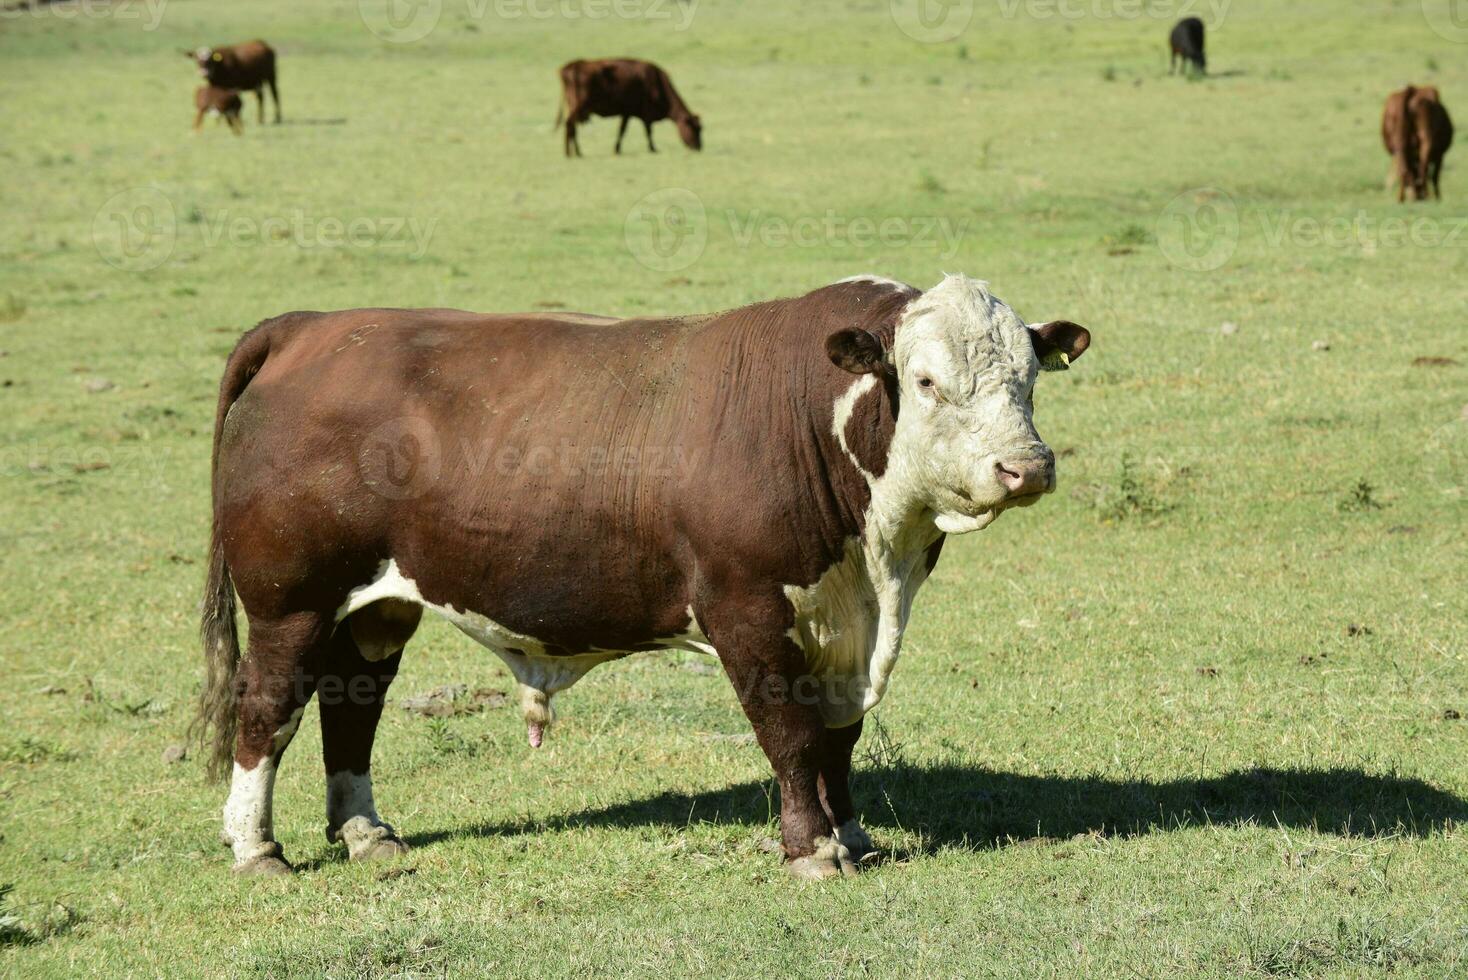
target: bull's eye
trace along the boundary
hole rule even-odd
[[[933,380],[928,377],[924,376],[918,378],[918,382],[919,386],[925,389],[931,389],[935,386]]]

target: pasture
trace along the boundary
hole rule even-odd
[[[383,4],[169,0],[163,7],[53,5],[0,18],[0,655],[0,975],[417,976],[461,971],[495,975],[1460,976],[1468,969],[1468,612],[1464,493],[1468,485],[1468,148],[1447,154],[1441,204],[1396,205],[1377,128],[1383,98],[1408,81],[1439,86],[1448,109],[1468,121],[1468,49],[1430,0],[1194,4],[1209,26],[1209,78],[1168,78],[1166,37],[1179,5],[976,2],[959,37],[924,43],[898,27],[909,8],[856,0],[531,5],[444,0],[435,28],[415,42],[384,40]],[[535,752],[516,713],[494,703],[427,718],[400,703],[443,685],[510,690],[500,663],[444,623],[425,620],[393,689],[374,753],[377,801],[415,850],[398,864],[353,865],[325,839],[319,734],[312,710],[281,769],[274,824],[299,873],[289,879],[238,879],[217,834],[225,787],[204,782],[197,750],[174,763],[203,673],[195,632],[208,538],[210,432],[222,363],[242,330],[282,311],[380,305],[645,314],[718,310],[874,271],[928,288],[947,270],[983,278],[1028,321],[1067,318],[1091,328],[1093,348],[1071,371],[1041,378],[1036,423],[1059,457],[1058,492],[949,545],[917,605],[894,683],[858,748],[854,794],[886,862],[850,881],[798,883],[765,848],[779,812],[768,765],[714,661],[688,655],[632,657],[603,667],[558,699],[559,723]],[[614,158],[615,119],[582,128],[583,160],[565,160],[552,124],[561,62],[620,54],[658,61],[703,121],[704,151],[692,154],[662,122],[652,156],[635,126]],[[247,95],[242,138],[213,123],[191,135],[194,71],[177,49],[260,36],[279,51],[283,125],[260,125]]]

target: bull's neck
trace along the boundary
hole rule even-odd
[[[685,120],[692,114],[672,84],[670,80],[665,83],[669,105],[669,115],[675,122]]]

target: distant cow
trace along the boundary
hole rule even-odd
[[[196,114],[193,129],[199,132],[206,114],[218,114],[236,135],[240,135],[242,131],[242,123],[241,119],[242,101],[238,93],[232,90],[216,88],[204,84],[195,91]]]
[[[182,53],[195,62],[201,75],[211,87],[254,92],[258,100],[259,122],[264,123],[264,87],[268,84],[274,103],[276,124],[282,122],[276,79],[276,54],[264,41],[256,40],[239,44],[217,47],[203,47]]]
[[[584,123],[593,115],[621,118],[614,152],[620,154],[623,137],[631,117],[639,118],[644,124],[650,152],[656,152],[651,127],[653,122],[668,118],[674,122],[685,145],[694,150],[701,150],[701,121],[684,103],[664,70],[649,62],[631,59],[608,59],[595,61],[575,60],[561,67],[562,99],[555,126],[565,122],[564,146],[566,155],[582,156],[577,135],[577,125]]]
[[[1206,74],[1205,37],[1205,25],[1199,17],[1188,17],[1179,21],[1174,27],[1170,36],[1171,57],[1170,62],[1170,75],[1176,71],[1179,59],[1182,59],[1184,73],[1189,63],[1201,74]]]
[[[1453,139],[1452,123],[1435,87],[1417,87],[1409,85],[1402,90],[1392,93],[1385,102],[1382,123],[1382,135],[1384,146],[1393,159],[1393,171],[1389,179],[1397,184],[1399,202],[1405,201],[1409,188],[1415,200],[1428,199],[1429,186],[1434,197],[1441,199],[1439,183],[1442,160]]]
[[[638,651],[689,650],[719,659],[778,779],[784,855],[799,877],[853,874],[875,852],[850,795],[847,776],[864,717],[889,691],[915,596],[937,561],[946,536],[981,531],[1008,511],[1034,504],[1055,488],[1055,456],[1035,430],[1033,392],[1040,371],[1064,369],[1089,347],[1088,331],[1067,320],[1028,325],[980,281],[951,275],[929,290],[866,276],[788,298],[705,316],[622,320],[566,313],[486,315],[440,308],[296,312],[265,321],[243,337],[223,369],[212,449],[213,534],[202,630],[209,676],[199,715],[214,731],[215,765],[233,772],[223,829],[239,873],[288,873],[271,817],[276,772],[311,699],[317,697],[326,774],[327,833],[357,860],[393,857],[409,847],[376,809],[369,763],[384,697],[426,608],[495,653],[514,676],[530,746],[539,747],[554,716],[550,701],[596,666]],[[248,651],[240,656],[235,591],[248,619]],[[1012,534],[995,563],[1012,565],[1024,547]],[[667,739],[687,710],[666,705]]]

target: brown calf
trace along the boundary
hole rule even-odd
[[[182,53],[196,64],[202,78],[212,87],[254,92],[258,100],[259,122],[264,123],[264,87],[268,85],[274,102],[276,124],[281,123],[281,116],[276,78],[276,54],[264,41],[256,40],[232,45],[213,47],[203,47]]]
[[[1443,158],[1453,139],[1452,123],[1435,87],[1409,86],[1390,95],[1385,103],[1382,121],[1382,135],[1384,146],[1393,159],[1393,169],[1388,181],[1397,183],[1399,203],[1405,201],[1409,188],[1415,201],[1428,199],[1430,189],[1433,196],[1441,198],[1439,182]]]
[[[685,145],[694,150],[701,150],[701,121],[683,102],[665,71],[653,63],[631,59],[607,59],[592,61],[578,60],[567,63],[560,70],[563,94],[555,125],[565,122],[564,148],[566,156],[582,156],[576,133],[578,124],[583,124],[593,115],[608,117],[621,116],[614,152],[620,154],[623,137],[631,117],[639,118],[644,123],[650,152],[656,152],[652,136],[651,123],[664,119],[673,120]]]
[[[240,117],[242,109],[242,101],[238,93],[232,90],[203,85],[196,90],[194,100],[196,112],[193,128],[196,133],[200,130],[205,116],[211,112],[220,116],[237,136],[242,133],[242,122]]]

